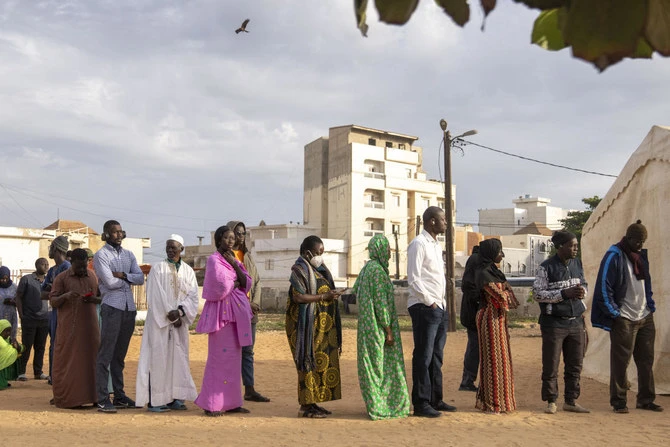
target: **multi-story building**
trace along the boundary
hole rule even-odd
[[[560,220],[566,218],[568,213],[573,210],[564,209],[548,205],[552,201],[548,198],[534,197],[529,195],[525,195],[513,200],[514,208],[496,209],[483,209],[479,210],[479,232],[486,236],[497,235],[512,235],[527,226],[533,223],[555,230],[562,228]]]
[[[389,270],[393,276],[396,272],[395,237],[397,233],[399,260],[398,272],[400,277],[406,276],[406,248],[413,237],[420,231],[419,218],[428,206],[439,206],[444,208],[444,183],[428,179],[422,165],[422,148],[415,145],[418,137],[353,125],[330,128],[328,136],[319,138],[305,146],[304,161],[304,224],[317,229],[321,237],[345,241],[347,252],[347,277],[350,287],[367,260],[367,245],[370,238],[376,234],[385,234],[391,243],[392,257]],[[452,198],[456,188],[452,186]]]

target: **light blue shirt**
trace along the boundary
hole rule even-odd
[[[144,275],[140,269],[135,257],[131,251],[126,250],[121,247],[115,248],[111,244],[107,244],[94,255],[94,268],[99,281],[99,286],[102,297],[102,304],[124,311],[136,311],[136,308],[132,292],[131,285],[142,285],[144,282]],[[123,279],[114,277],[112,272],[125,272],[127,276],[127,281]]]

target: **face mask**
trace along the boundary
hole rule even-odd
[[[323,264],[323,260],[321,255],[317,255],[319,256],[314,256],[310,259],[310,263],[314,268],[318,268]]]

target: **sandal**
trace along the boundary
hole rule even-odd
[[[306,410],[302,411],[299,412],[299,417],[308,418],[326,418],[326,414],[325,414],[321,412],[316,408],[313,407]]]
[[[325,415],[331,415],[332,413],[332,412],[322,407],[315,404],[314,405],[314,409],[321,413]]]
[[[266,397],[255,391],[254,392],[247,394],[244,395],[244,400],[248,401],[259,402],[270,402],[270,399]]]
[[[170,411],[170,409],[167,405],[163,405],[161,406],[148,406],[148,412],[161,413]]]
[[[225,411],[225,413],[240,413],[245,414],[250,413],[250,410],[247,409],[242,407],[237,407],[230,410]]]
[[[214,411],[204,410],[205,415],[211,417],[218,417],[223,416],[224,413],[221,411]]]
[[[166,409],[167,408],[171,410],[179,410],[184,411],[182,410],[187,410],[187,408],[183,401],[178,399],[175,399],[170,403],[166,405]]]

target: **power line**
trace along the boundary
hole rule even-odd
[[[519,155],[496,149],[459,138],[458,141],[467,144],[484,149],[488,150],[505,155],[525,160],[558,168],[574,171],[580,172],[588,174],[617,178],[616,175],[607,174],[603,173],[565,166],[539,160]]]

